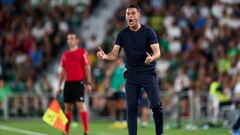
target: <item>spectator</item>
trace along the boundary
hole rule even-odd
[[[183,116],[188,117],[189,115],[189,110],[188,93],[189,89],[190,91],[191,80],[185,72],[186,71],[182,68],[181,67],[178,71],[178,73],[175,80],[174,87],[174,88],[178,95],[180,99],[181,113]]]
[[[108,94],[109,98],[108,96],[107,106],[110,112],[110,115],[115,118],[115,123],[111,126],[114,128],[125,128],[127,127],[126,120],[126,106],[125,91],[124,93],[125,87],[124,89],[125,80],[123,76],[124,71],[126,70],[124,66],[123,60],[122,58],[118,58],[114,63],[110,65],[108,69],[106,70],[106,74],[105,78],[103,82],[106,86],[105,87],[109,89]]]
[[[2,109],[3,105],[4,98],[5,98],[11,94],[11,89],[10,85],[6,83],[4,79],[1,77],[0,78],[0,109]]]

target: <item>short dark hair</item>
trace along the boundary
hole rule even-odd
[[[79,39],[79,35],[75,32],[73,31],[69,31],[67,34],[67,35],[72,34],[70,35],[75,35],[76,38]]]
[[[138,12],[140,12],[140,7],[138,5],[134,5],[132,4],[127,7],[129,8],[133,8],[137,9]]]

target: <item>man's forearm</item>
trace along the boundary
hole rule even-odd
[[[161,55],[161,53],[159,52],[155,52],[155,54],[154,52],[152,56],[154,61],[158,59]]]
[[[112,60],[110,61],[116,60],[120,53],[122,48],[118,45],[114,45],[114,46],[112,50],[112,51],[107,54],[106,53],[106,58],[104,59],[108,60]]]
[[[58,87],[61,88],[62,83],[65,77],[65,71],[63,69],[59,72],[58,77]]]
[[[118,56],[114,54],[111,52],[106,55],[106,60],[112,60],[110,61],[116,60]]]
[[[91,75],[91,68],[90,64],[85,66],[86,76],[86,81],[87,83],[91,83],[92,82]]]
[[[161,55],[161,53],[160,48],[158,43],[154,44],[151,45],[151,46],[153,53],[153,55],[151,56],[153,59],[153,61],[157,60]]]
[[[64,79],[64,77],[60,75],[59,78],[58,87],[60,88]]]

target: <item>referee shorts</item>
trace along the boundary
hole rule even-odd
[[[83,102],[84,102],[84,88],[83,81],[67,81],[66,83],[65,81],[64,92],[63,90],[64,98],[64,102],[67,103]]]

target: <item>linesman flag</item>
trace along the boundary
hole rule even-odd
[[[68,120],[62,110],[57,100],[55,99],[54,99],[49,106],[47,110],[44,114],[42,118],[43,121],[56,128],[64,132],[66,132],[65,129],[66,123],[67,125]]]

